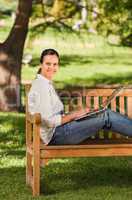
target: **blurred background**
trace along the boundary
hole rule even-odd
[[[11,96],[9,104],[15,103],[15,92],[9,88],[11,86],[19,85],[21,87],[16,89],[18,94],[17,93],[18,104],[21,104],[21,91],[19,91],[23,84],[32,82],[30,81],[35,78],[39,65],[39,58],[43,49],[48,48],[54,48],[61,54],[61,64],[60,70],[55,79],[56,88],[61,88],[79,86],[91,86],[119,84],[131,84],[132,63],[131,59],[132,53],[132,4],[131,0],[66,0],[33,0],[26,1],[22,0],[18,1],[4,0],[0,0],[0,72],[1,77],[0,82],[0,86],[9,87],[4,94],[1,89],[0,91],[1,101],[1,110],[12,110],[6,104],[9,94]]]
[[[36,76],[36,73],[39,67],[39,60],[42,50],[46,48],[55,48],[59,53],[61,58],[60,69],[54,80],[57,89],[64,89],[68,87],[92,87],[124,85],[132,84],[132,0],[0,0],[0,112],[0,172],[1,177],[0,181],[1,185],[5,184],[6,188],[0,187],[0,193],[3,199],[28,199],[28,193],[24,181],[25,153],[25,98],[24,85],[31,82]],[[111,189],[105,190],[105,187],[99,195],[99,199],[106,199],[112,192],[116,193],[115,199],[120,199],[124,194],[113,188],[111,182],[109,182]],[[107,163],[105,159],[98,162],[96,169],[97,175],[105,186],[108,176],[114,177],[112,170],[110,175],[107,174],[108,170],[104,170],[106,177],[102,181],[98,166],[100,162]],[[86,165],[93,167],[94,160],[90,159],[86,161]],[[89,199],[96,199],[89,187]],[[74,182],[68,181],[69,187],[74,188]],[[126,165],[127,169],[131,159],[125,159]],[[118,165],[123,166],[122,160],[118,160]],[[11,176],[13,176],[15,186],[13,188]],[[58,169],[56,163],[52,162],[55,166],[56,174]],[[17,177],[20,173],[21,177],[18,184]],[[127,185],[131,182],[123,177]],[[68,161],[72,171],[72,161]],[[44,199],[55,199],[54,193],[52,197]],[[64,193],[64,197],[60,195],[61,200],[66,198]],[[87,168],[84,163],[82,171]],[[74,192],[69,195],[77,197]],[[129,195],[132,189],[128,187]],[[81,200],[81,193],[78,194]],[[120,178],[123,174],[118,174]],[[83,193],[85,197],[86,189]],[[49,188],[47,191],[52,193]],[[65,187],[62,186],[62,192]],[[111,160],[108,161],[110,166]],[[48,182],[49,178],[45,177]],[[55,187],[52,184],[52,189]],[[87,200],[87,197],[82,198]],[[115,168],[117,167],[115,162]]]

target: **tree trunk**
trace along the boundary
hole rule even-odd
[[[19,0],[16,14],[16,18],[13,26],[8,37],[7,38],[3,43],[0,43],[0,95],[0,110],[4,111],[17,110],[19,109],[20,105],[20,92],[21,72],[21,65],[23,53],[24,46],[28,30],[29,19],[31,14],[32,6],[32,0]]]

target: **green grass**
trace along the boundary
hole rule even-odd
[[[42,49],[50,47],[56,49],[60,52],[61,58],[60,69],[54,80],[57,87],[82,86],[95,86],[101,84],[119,84],[117,83],[126,84],[132,84],[132,62],[131,58],[132,54],[131,48],[122,47],[118,46],[113,46],[108,44],[105,39],[100,36],[92,35],[86,35],[86,33],[79,38],[73,34],[71,35],[66,34],[66,37],[58,34],[54,37],[47,29],[47,32],[42,36],[35,39],[31,44],[27,43],[27,47],[31,47],[27,49],[28,54],[30,52],[33,56],[33,60],[29,65],[23,66],[22,75],[22,80],[32,80],[36,75],[37,70],[39,66],[39,57]],[[38,48],[32,48],[36,46]],[[26,53],[26,48],[24,52]]]
[[[132,192],[132,157],[125,158],[127,157],[116,157],[112,158],[93,158],[59,159],[50,161],[48,166],[41,169],[41,196],[35,199],[52,200],[54,199],[59,200],[118,200],[131,200]],[[24,118],[25,118],[24,114],[12,113],[0,113],[0,180],[0,199],[3,200],[24,200],[33,199],[30,188],[26,186],[25,181],[25,138],[24,129],[25,131]]]
[[[85,32],[80,35],[80,36],[74,33],[68,33],[67,31],[59,32],[56,31],[51,28],[49,28],[41,34],[37,34],[34,38],[31,37],[32,33],[31,29],[30,29],[26,42],[24,53],[28,53],[32,54],[33,58],[30,64],[26,65],[23,64],[22,71],[22,81],[31,80],[35,78],[37,70],[39,66],[39,59],[41,51],[46,48],[54,48],[58,50],[61,56],[60,72],[56,76],[54,80],[58,88],[73,86],[95,86],[101,84],[118,84],[116,83],[125,84],[132,84],[132,58],[132,52],[131,48],[120,46],[116,46],[108,44],[106,39],[100,36],[95,35],[91,35]],[[0,40],[2,43],[7,36],[12,25],[13,21],[6,16],[5,22],[5,26],[0,30]],[[30,28],[32,25],[30,23]]]
[[[49,28],[46,32],[39,35],[31,41],[30,33],[27,39],[25,49],[25,53],[30,53],[34,56],[32,62],[28,65],[23,65],[22,74],[22,80],[32,80],[36,75],[37,68],[39,64],[39,60],[40,52],[45,48],[55,48],[61,53],[61,66],[59,72],[55,78],[56,87],[83,86],[94,86],[100,84],[113,84],[117,83],[130,84],[132,83],[132,58],[132,49],[116,46],[108,45],[105,39],[100,36],[83,34],[80,39],[74,34],[62,33],[57,33],[50,29]],[[41,170],[41,196],[35,199],[54,200],[72,200],[132,200],[132,158],[119,157],[121,158],[114,157],[116,158],[94,158],[72,159],[61,159],[50,161],[49,165]],[[31,190],[25,185],[25,115],[18,113],[0,113],[0,200],[23,200],[34,199],[31,194]],[[2,29],[0,31],[0,42],[4,41],[4,40],[8,34],[12,22],[5,19],[7,25]]]

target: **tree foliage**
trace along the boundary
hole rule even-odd
[[[96,32],[103,35],[103,36],[108,37],[112,35],[118,38],[118,43],[122,44],[126,46],[132,46],[132,1],[130,0],[85,0],[87,11],[87,21],[85,25],[81,25],[78,30],[80,31],[83,29],[89,30],[92,29]],[[58,28],[59,32],[63,27],[67,28],[71,28],[71,32],[73,26],[76,21],[81,19],[81,8],[82,10],[84,0],[66,0],[68,1],[60,0],[56,0],[46,1],[48,0],[41,1],[41,0],[37,2],[43,4],[43,8],[42,10],[42,6],[38,6],[34,5],[33,14],[33,16],[35,12],[39,14],[35,16],[44,17],[45,21],[45,23],[40,23],[42,24],[33,28],[38,28],[38,26],[40,31],[43,28],[39,26],[44,26],[44,30],[50,25],[54,28]],[[43,15],[42,16],[42,12],[43,10]]]
[[[99,10],[98,17],[97,29],[100,33],[105,35],[106,36],[113,34],[119,36],[120,40],[122,44],[128,46],[132,46],[132,1],[130,0],[99,0],[98,3]]]

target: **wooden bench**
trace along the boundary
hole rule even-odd
[[[81,144],[76,145],[54,146],[47,146],[42,143],[40,137],[40,133],[41,117],[39,113],[34,114],[33,116],[28,112],[27,101],[26,102],[26,183],[31,186],[33,192],[33,196],[38,196],[40,193],[40,167],[45,165],[49,159],[61,158],[70,157],[81,157],[114,156],[132,156],[132,139],[127,137],[122,136],[118,133],[104,132],[102,131],[97,134]],[[112,92],[114,88],[107,88],[89,89],[85,89],[67,90],[66,91],[62,90],[58,91],[65,104],[65,110],[68,111],[78,106],[80,107],[85,104],[90,107],[94,107],[98,105],[108,97]],[[132,88],[128,88],[119,93],[118,97],[111,102],[111,109],[115,111],[119,109],[119,112],[127,115],[132,118]],[[26,93],[26,99],[30,88],[30,84],[25,85]]]

